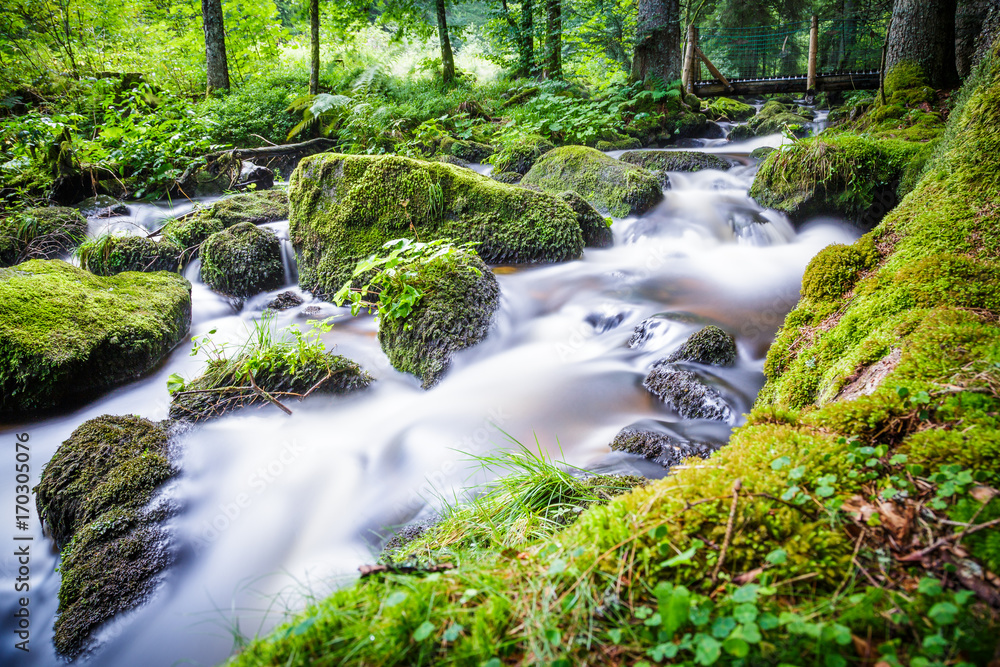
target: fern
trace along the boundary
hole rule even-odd
[[[290,104],[287,110],[294,113],[302,113],[304,119],[289,131],[288,139],[295,137],[305,129],[319,124],[321,133],[327,135],[337,128],[349,111],[353,98],[342,95],[333,95],[325,93],[321,93],[314,96],[308,95],[297,98]]]

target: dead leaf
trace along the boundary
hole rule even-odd
[[[916,513],[913,505],[905,505],[901,507],[893,501],[880,501],[878,508],[881,523],[900,544],[905,544],[911,532]]]
[[[982,504],[988,503],[991,500],[998,495],[999,491],[991,487],[982,485],[977,485],[969,492],[976,501]]]
[[[872,504],[860,495],[855,495],[848,499],[842,504],[841,509],[852,515],[853,520],[866,524],[871,516],[875,513],[876,509]]]
[[[751,582],[764,572],[762,566],[736,576],[733,579],[733,583],[740,585],[744,585]]]
[[[872,644],[867,640],[852,634],[851,639],[854,647],[859,657],[863,663],[868,663],[872,656],[874,651]]]

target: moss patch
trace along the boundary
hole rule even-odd
[[[380,157],[325,154],[304,159],[291,178],[290,195],[292,199],[291,236],[299,255],[300,285],[316,294],[329,296],[335,293],[350,276],[357,262],[371,255],[387,241],[416,234],[422,241],[444,238],[478,243],[477,251],[484,261],[495,263],[555,262],[579,258],[584,243],[574,211],[558,197],[504,184],[452,165],[393,156]]]
[[[539,157],[556,148],[553,144],[543,137],[536,135],[520,135],[503,143],[500,148],[489,160],[494,166],[494,170],[498,172],[515,172],[523,175],[527,173]]]
[[[610,227],[611,220],[602,216],[582,197],[574,191],[567,191],[559,194],[559,195],[573,210],[576,215],[586,247],[603,248],[613,246],[614,237]]]
[[[178,275],[166,273],[127,273],[102,278],[58,260],[33,260],[0,272],[0,413],[19,412],[54,407],[74,397],[83,397],[139,377],[151,369],[186,335],[191,319],[190,284]]]
[[[168,565],[170,558],[158,520],[165,518],[165,510],[146,510],[156,489],[178,471],[169,463],[167,433],[162,426],[137,417],[102,416],[84,423],[63,443],[46,466],[35,494],[39,515],[62,551],[59,615],[55,624],[55,642],[58,652],[72,657],[84,649],[93,631],[116,614],[140,604],[154,588],[154,576]]]
[[[533,186],[547,192],[557,193],[567,190],[574,190],[595,207],[599,212],[621,217],[631,214],[641,214],[663,199],[661,186],[654,175],[639,167],[613,159],[594,149],[578,146],[566,146],[553,150],[540,158],[522,180],[521,185]]]
[[[287,191],[279,189],[250,192],[225,197],[182,218],[168,222],[162,232],[163,236],[185,249],[197,248],[213,234],[240,223],[248,223],[257,225],[289,219],[289,197]]]
[[[495,276],[473,252],[463,251],[412,265],[416,275],[408,280],[409,284],[424,295],[405,320],[381,321],[378,334],[381,346],[397,370],[414,374],[421,379],[423,388],[429,388],[438,382],[450,366],[454,353],[477,344],[486,338],[494,313],[499,305],[500,290]]]
[[[31,259],[54,258],[70,251],[86,237],[88,225],[86,220],[77,209],[66,207],[29,208],[22,212],[0,219],[0,267],[9,266]]]
[[[630,151],[621,155],[619,160],[651,170],[686,172],[695,172],[705,169],[728,170],[731,166],[725,159],[713,154],[689,151]]]
[[[108,235],[85,243],[78,254],[81,266],[96,275],[109,276],[128,271],[152,272],[163,271],[178,272],[181,265],[183,251],[180,246],[168,240],[158,241],[139,235],[121,236]]]
[[[280,287],[284,284],[284,270],[282,262],[280,241],[274,233],[269,230],[259,228],[249,223],[239,223],[209,237],[201,247],[201,279],[214,290],[231,296],[246,297]]]
[[[752,117],[756,114],[756,110],[753,106],[725,97],[718,97],[710,100],[704,110],[710,120],[737,122],[744,121]]]
[[[713,325],[709,325],[690,336],[679,349],[669,356],[667,362],[687,361],[709,365],[720,366],[731,366],[735,363],[737,354],[736,343],[732,335]]]

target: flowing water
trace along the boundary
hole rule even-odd
[[[543,267],[497,267],[503,302],[487,341],[458,355],[450,372],[433,390],[423,392],[415,378],[395,372],[378,346],[375,322],[303,295],[305,304],[276,316],[280,326],[336,315],[337,325],[323,340],[370,371],[378,379],[369,390],[349,397],[314,396],[296,405],[290,417],[271,407],[240,412],[185,432],[175,445],[182,474],[162,491],[182,509],[169,525],[178,547],[178,559],[149,603],[101,630],[97,650],[80,661],[121,667],[219,663],[232,652],[234,632],[251,635],[272,628],[286,608],[294,610],[353,578],[360,563],[373,562],[386,528],[428,515],[465,487],[488,480],[471,456],[514,446],[509,437],[570,464],[599,471],[661,475],[666,471],[635,456],[609,453],[608,444],[623,426],[651,419],[683,437],[722,444],[732,424],[684,421],[641,387],[648,368],[706,322],[719,324],[737,337],[740,361],[732,368],[716,369],[706,379],[721,389],[737,415],[748,411],[763,381],[763,358],[777,328],[797,299],[802,273],[810,258],[830,242],[850,242],[857,234],[836,221],[818,221],[796,232],[782,215],[760,209],[746,194],[757,166],[746,155],[758,145],[774,145],[782,138],[774,136],[739,144],[710,140],[702,149],[727,155],[739,165],[730,170],[673,175],[663,203],[644,215],[614,221],[615,247],[586,251],[583,260]],[[117,389],[68,414],[0,428],[5,451],[13,451],[14,433],[30,433],[33,485],[60,443],[83,421],[104,414],[138,414],[154,420],[166,418],[169,400],[165,382],[172,372],[194,378],[202,364],[183,344],[150,376]],[[0,664],[56,665],[51,638],[59,583],[57,555],[35,521],[21,536],[31,536],[31,654],[15,651],[9,634],[0,645]],[[241,342],[276,292],[251,298],[239,308],[199,283],[197,261],[184,272],[193,283],[193,336],[216,329],[215,339]],[[17,608],[16,562],[5,552],[0,591],[0,614],[8,620]],[[170,209],[134,205],[132,218],[111,220],[112,226],[155,230]],[[270,226],[284,239],[287,282],[295,280],[294,257],[288,250],[286,222]],[[635,327],[654,315],[641,345],[628,346]],[[13,500],[12,474],[0,477],[4,499]]]

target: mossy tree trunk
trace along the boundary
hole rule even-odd
[[[446,0],[436,0],[436,12],[439,40],[440,41],[442,65],[442,80],[445,85],[449,85],[455,80],[455,70],[454,59],[449,36],[446,15]]]
[[[930,86],[937,88],[951,87],[958,84],[955,53],[955,23],[957,0],[895,0],[888,42],[886,68],[888,72],[897,64],[908,62],[916,63],[922,68]]]
[[[632,77],[637,80],[645,80],[651,76],[659,76],[666,84],[681,77],[682,60],[679,0],[638,0],[638,18],[636,42],[632,66]]]
[[[546,0],[546,45],[544,77],[548,79],[563,79],[561,55],[562,18],[562,0]]]
[[[228,90],[230,85],[225,40],[225,32],[221,0],[202,0],[203,24],[205,39],[207,86],[209,92],[220,89]]]
[[[501,5],[505,19],[511,29],[518,52],[518,65],[514,76],[523,77],[531,76],[534,69],[534,10],[532,0],[523,0],[521,4],[520,22],[516,21],[510,10],[507,0],[501,0]]]
[[[309,91],[310,96],[319,94],[319,77],[320,59],[319,36],[320,19],[319,8],[319,0],[310,0],[309,14],[310,16],[310,68]]]

